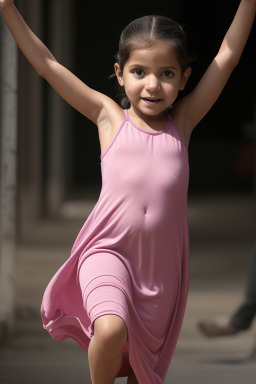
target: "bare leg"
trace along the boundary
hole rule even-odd
[[[122,362],[122,352],[127,340],[127,330],[125,322],[118,316],[114,315],[105,315],[96,319],[94,323],[94,334],[89,345],[88,354],[89,364],[92,384],[113,384],[117,374],[121,368]]]
[[[132,369],[132,367],[129,373],[128,378],[128,379],[126,384],[139,384],[134,372]]]

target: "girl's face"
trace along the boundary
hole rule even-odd
[[[180,65],[176,53],[175,48],[170,47],[166,42],[158,40],[151,48],[133,50],[125,64],[122,73],[118,64],[115,64],[116,74],[120,85],[124,86],[126,94],[130,101],[131,105],[131,109],[149,116],[158,116],[164,112],[166,108],[170,106],[175,100],[180,90],[183,90],[190,74],[190,68],[188,68],[182,76]]]

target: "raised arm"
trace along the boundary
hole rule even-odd
[[[2,15],[19,47],[39,75],[43,77],[57,92],[60,96],[81,113],[97,124],[104,113],[104,106],[114,102],[106,96],[90,88],[80,80],[67,69],[59,63],[48,49],[31,30],[20,15],[12,0],[0,0],[0,8]]]
[[[255,16],[256,8],[256,0],[242,0],[237,11],[233,21],[225,36],[218,53],[208,68],[200,81],[193,91],[179,102],[174,113],[178,116],[183,116],[182,121],[179,119],[186,140],[188,143],[191,132],[198,123],[206,114],[217,100],[233,70],[238,63],[250,33]]]

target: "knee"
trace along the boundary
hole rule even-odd
[[[114,315],[106,315],[100,317],[95,320],[94,325],[94,335],[102,349],[108,351],[109,353],[122,350],[126,344],[128,336],[126,324],[121,317]]]

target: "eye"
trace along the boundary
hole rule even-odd
[[[136,69],[134,69],[133,72],[136,76],[137,77],[142,77],[144,74],[143,70],[138,68]]]
[[[166,78],[170,78],[175,74],[170,70],[166,70],[163,72],[163,76]]]

